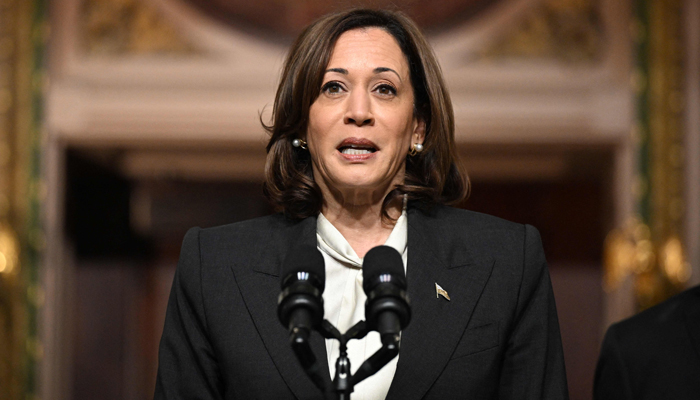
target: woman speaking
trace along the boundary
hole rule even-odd
[[[393,247],[402,255],[412,310],[412,321],[401,333],[401,346],[398,357],[355,387],[352,399],[567,399],[567,389],[557,316],[547,267],[537,229],[481,214],[447,207],[466,198],[468,187],[466,176],[459,167],[455,148],[453,110],[436,58],[416,24],[400,13],[359,9],[325,16],[305,29],[295,41],[287,57],[274,104],[264,183],[265,196],[280,210],[279,214],[215,228],[190,230],[185,237],[169,301],[160,349],[156,399],[322,399],[323,395],[305,374],[289,345],[288,332],[276,318],[281,266],[288,253],[309,244],[321,250],[325,263],[324,317],[342,332],[365,317],[361,267],[364,255],[378,244]],[[339,344],[313,334],[310,344],[329,376],[333,376]],[[382,346],[376,333],[348,343],[348,354],[355,368]]]

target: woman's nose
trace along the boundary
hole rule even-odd
[[[347,105],[347,109],[345,114],[344,121],[347,124],[354,124],[358,126],[373,125],[374,119],[371,109],[371,101],[368,93],[357,92],[352,92],[348,99]]]

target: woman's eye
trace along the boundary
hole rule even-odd
[[[393,86],[386,84],[384,84],[379,86],[376,90],[379,94],[384,95],[396,95],[396,90]]]
[[[341,92],[342,92],[343,88],[342,87],[339,83],[335,82],[329,82],[322,86],[322,92],[328,93],[331,94],[337,94]]]

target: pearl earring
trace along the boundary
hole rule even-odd
[[[297,148],[307,149],[307,142],[302,139],[296,138],[292,140],[292,145]]]
[[[422,152],[424,148],[422,144],[418,143],[416,143],[412,145],[413,146],[409,149],[409,153],[407,153],[411,156],[415,156],[418,153]]]

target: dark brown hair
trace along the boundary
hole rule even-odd
[[[394,188],[384,199],[382,211],[384,217],[388,217],[387,208],[395,200],[405,194],[412,203],[427,208],[435,204],[454,204],[466,199],[469,189],[468,180],[459,163],[454,141],[454,120],[452,104],[434,53],[416,24],[402,13],[380,10],[354,9],[324,16],[310,25],[297,37],[287,56],[273,107],[272,125],[262,124],[271,136],[268,144],[263,191],[272,204],[292,219],[301,219],[319,214],[323,203],[322,193],[313,178],[312,163],[308,150],[292,147],[292,139],[305,137],[310,107],[320,94],[323,77],[336,42],[340,35],[349,30],[373,27],[381,28],[393,36],[408,61],[415,102],[414,116],[426,123],[424,150],[416,155],[407,157],[405,183]]]

